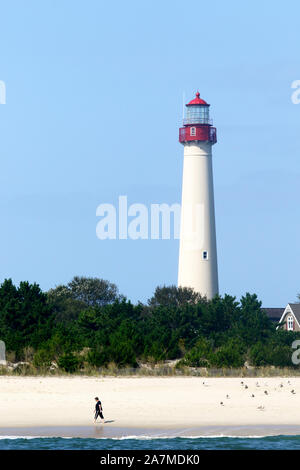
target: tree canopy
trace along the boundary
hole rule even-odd
[[[169,306],[182,306],[188,303],[192,304],[196,304],[200,302],[205,302],[206,298],[202,296],[191,288],[185,287],[177,287],[174,285],[169,286],[160,286],[156,287],[154,294],[148,301],[148,306],[155,307],[160,305]]]
[[[48,300],[56,312],[56,318],[61,321],[76,320],[83,309],[89,307],[103,306],[123,298],[119,293],[116,285],[106,280],[97,278],[92,278],[80,276],[76,276],[66,285],[60,285],[48,291]]]
[[[155,362],[178,359],[180,365],[196,367],[241,367],[246,362],[255,366],[270,365],[291,367],[291,342],[300,337],[299,333],[278,330],[264,312],[256,295],[247,293],[238,301],[235,297],[226,295],[207,300],[192,290],[173,286],[157,287],[146,306],[140,303],[135,305],[120,295],[116,286],[108,281],[92,278],[76,277],[66,285],[60,285],[44,294],[37,284],[22,282],[17,287],[9,278],[0,285],[0,339],[6,343],[7,350],[15,353],[17,359],[24,359],[26,348],[32,348],[34,365],[38,366],[49,365],[53,360],[62,368],[71,372],[76,370],[86,363],[96,367],[107,366],[111,361],[121,368],[127,365],[134,367],[145,361]]]

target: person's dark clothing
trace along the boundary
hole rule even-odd
[[[105,419],[104,418],[102,411],[101,402],[99,399],[95,406],[95,421],[98,417],[98,415],[101,419]]]

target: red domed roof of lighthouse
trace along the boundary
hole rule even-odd
[[[189,102],[186,106],[197,105],[204,105],[209,106],[207,102],[200,98],[200,94],[198,91],[196,94],[196,98],[195,98]]]

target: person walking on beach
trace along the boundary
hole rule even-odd
[[[100,419],[101,417],[103,424],[104,422],[103,410],[101,402],[98,397],[95,397],[96,404],[95,407],[95,414],[94,421],[95,423],[99,415]]]

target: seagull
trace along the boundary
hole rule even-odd
[[[291,393],[294,394],[295,394],[294,388],[292,391],[291,389]]]
[[[264,406],[260,406],[256,408],[259,409],[257,410],[264,411],[265,407]]]
[[[254,393],[253,395],[252,393],[251,397],[255,397]]]
[[[226,397],[228,400],[230,398],[228,394],[227,393]]]
[[[280,385],[280,388],[284,387],[283,386],[282,382]]]
[[[249,386],[245,385],[245,389],[248,389],[248,387]]]
[[[268,395],[268,393],[265,389],[264,393],[267,395]]]
[[[223,402],[220,402],[220,405],[224,406]]]
[[[242,380],[241,382],[242,386],[244,383]]]

